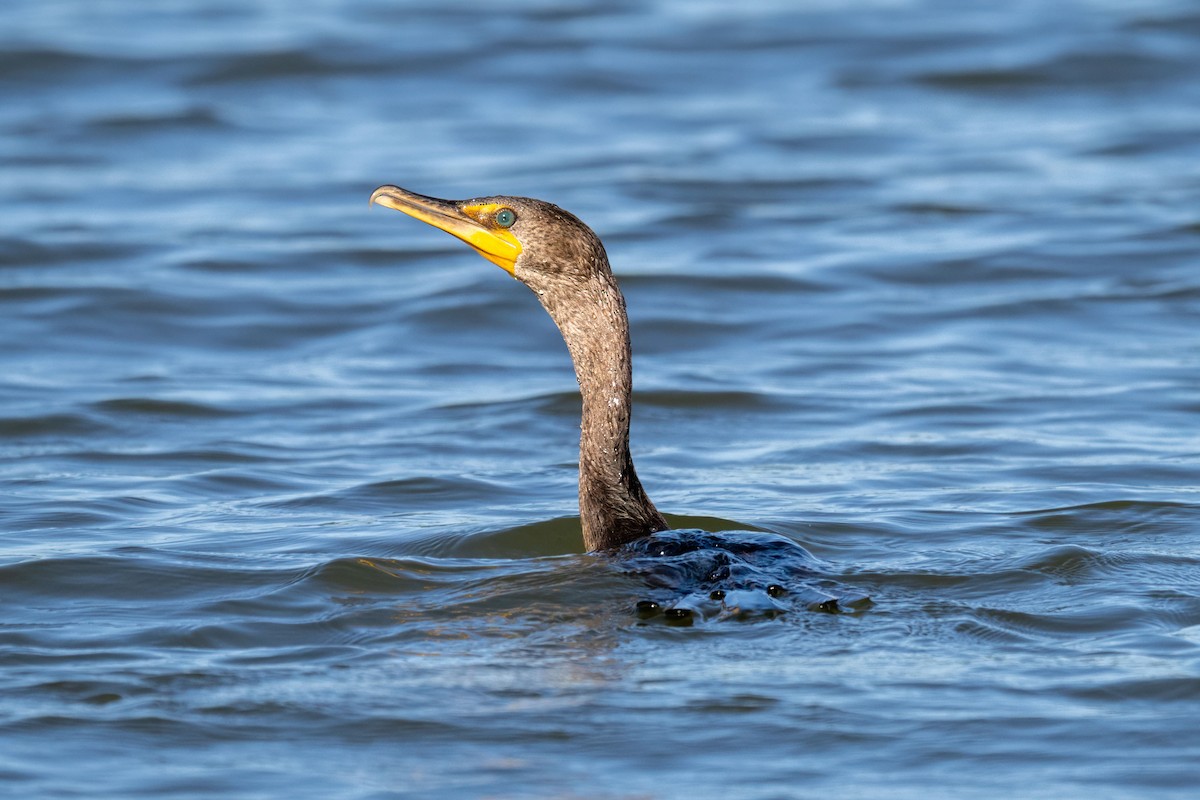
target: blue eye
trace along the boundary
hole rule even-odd
[[[503,208],[496,213],[494,218],[497,225],[503,228],[509,228],[516,222],[516,216],[515,212],[507,208]]]

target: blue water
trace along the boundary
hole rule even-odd
[[[1200,776],[1200,9],[1192,2],[692,2],[120,2],[7,0],[0,13],[0,784],[11,797],[298,798],[1192,798]],[[775,532],[808,549],[823,580],[873,598],[870,609],[659,625],[634,613],[648,586],[617,560],[583,554],[575,506],[579,397],[564,345],[529,291],[449,237],[366,200],[384,182],[443,197],[530,194],[572,209],[603,237],[629,303],[635,359],[633,454],[649,494],[677,527]]]

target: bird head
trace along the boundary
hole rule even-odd
[[[607,258],[599,238],[578,218],[555,205],[531,198],[504,196],[495,196],[456,201],[439,199],[414,193],[392,185],[378,187],[369,202],[397,210],[447,232],[465,242],[485,258],[536,290],[545,282],[560,280],[582,280],[599,272],[609,272]]]

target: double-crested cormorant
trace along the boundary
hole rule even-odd
[[[502,196],[450,201],[419,195],[388,184],[373,192],[370,201],[405,213],[455,236],[532,289],[558,327],[570,352],[583,398],[579,468],[579,504],[584,543],[590,551],[616,548],[670,527],[647,496],[635,472],[629,446],[632,385],[630,339],[625,303],[599,237],[578,218],[553,204],[530,198]]]

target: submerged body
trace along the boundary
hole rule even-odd
[[[655,595],[638,603],[637,610],[642,619],[663,618],[668,624],[689,625],[697,618],[733,618],[771,617],[797,609],[835,613],[860,610],[871,603],[864,595],[844,594],[835,582],[825,577],[821,563],[796,542],[778,534],[742,531],[731,535],[695,530],[670,530],[651,534],[619,549],[625,565],[651,588]]]

